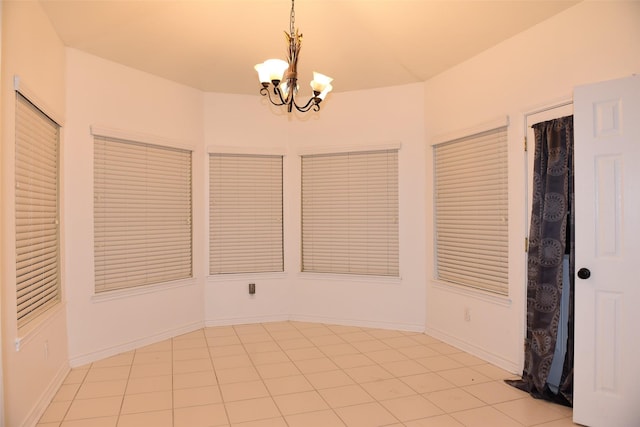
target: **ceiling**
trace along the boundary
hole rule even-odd
[[[347,91],[406,84],[423,81],[574,5],[578,1],[558,0],[298,0],[295,4],[295,23],[304,37],[298,67],[300,88],[306,88],[315,70],[334,78],[334,91]],[[260,86],[253,66],[268,58],[279,57],[284,59],[286,49],[284,31],[288,32],[291,3],[285,0],[39,0],[62,41],[67,46],[205,91],[238,94],[256,94]]]

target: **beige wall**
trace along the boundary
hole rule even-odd
[[[60,122],[64,122],[65,102],[65,49],[36,2],[2,2],[2,98],[2,166],[1,170],[2,192],[2,246],[0,250],[2,257],[2,336],[4,395],[4,422],[8,426],[34,425],[39,415],[68,371],[68,362],[66,318],[64,295],[62,304],[50,312],[46,320],[31,322],[26,330],[18,332],[16,322],[14,196],[14,129],[15,107],[14,76],[19,76],[21,90],[44,111]],[[19,350],[16,349],[16,339],[19,343]]]
[[[569,97],[575,85],[628,75],[640,71],[639,3],[585,2],[424,83],[366,91],[331,94],[320,115],[312,114],[300,120],[274,115],[260,97],[204,93],[61,46],[37,2],[4,2],[3,7],[2,96],[2,311],[3,364],[6,425],[28,425],[44,406],[70,364],[78,365],[206,325],[292,319],[427,331],[515,372],[521,369],[524,309],[524,158],[521,146],[524,113]],[[93,297],[92,149],[91,125],[126,135],[186,145],[194,149],[194,279],[146,292],[126,292],[109,297]],[[506,114],[510,116],[510,298],[498,299],[441,286],[433,282],[431,148],[432,137],[465,129]],[[400,143],[400,279],[372,279],[299,273],[300,199],[299,154],[323,150],[372,148]],[[66,304],[16,352],[14,253],[13,244],[13,81],[14,73],[64,122],[62,162],[63,194],[64,299]],[[212,146],[285,154],[285,273],[221,278],[207,276],[207,154]],[[247,295],[247,282],[257,283],[256,296]],[[471,310],[471,322],[464,322],[464,308]],[[49,358],[44,360],[44,343],[49,346]]]
[[[306,115],[302,120],[272,114],[265,100],[251,96],[242,97],[207,93],[205,108],[205,138],[208,146],[235,146],[246,150],[255,149],[284,154],[285,254],[285,273],[266,275],[211,278],[207,281],[205,318],[208,324],[216,324],[281,318],[416,330],[424,330],[424,261],[426,245],[424,241],[424,199],[420,196],[424,180],[423,88],[422,83],[374,90],[331,94],[319,114]],[[399,144],[399,196],[400,278],[393,279],[300,273],[300,181],[300,155],[321,151],[328,152],[347,149],[360,150],[391,146]],[[247,283],[256,282],[256,296],[248,296]]]
[[[203,326],[204,244],[204,172],[203,137],[203,94],[199,91],[71,49],[67,49],[67,120],[64,152],[66,180],[64,206],[67,213],[67,276],[69,353],[72,367],[87,362],[192,330]],[[93,144],[92,127],[104,129],[116,136],[140,141],[181,146],[193,150],[193,192],[194,278],[169,285],[129,291],[120,291],[94,297],[93,240]]]
[[[640,71],[640,2],[598,2],[586,1],[579,4],[554,17],[447,71],[425,83],[425,123],[428,145],[439,135],[459,131],[505,115],[509,115],[509,219],[510,239],[509,278],[510,294],[508,299],[496,299],[472,292],[460,292],[454,288],[438,285],[433,278],[433,247],[429,245],[427,288],[427,331],[515,372],[521,372],[525,321],[525,265],[524,238],[528,229],[525,219],[525,168],[523,146],[524,127],[523,122],[526,113],[570,99],[574,86],[627,76]],[[427,229],[432,230],[432,175],[427,173]],[[468,308],[471,313],[471,322],[464,321],[464,311]],[[432,153],[430,148],[427,154],[427,165],[432,165]]]

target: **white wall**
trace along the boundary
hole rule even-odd
[[[35,423],[68,370],[68,360],[66,330],[67,321],[64,306],[64,287],[63,301],[57,308],[49,311],[45,319],[38,319],[30,322],[29,327],[18,332],[16,317],[15,237],[14,207],[15,99],[13,80],[14,75],[20,76],[20,87],[39,107],[59,121],[64,122],[64,104],[65,54],[63,46],[37,2],[2,2],[2,68],[1,72],[2,122],[1,180],[2,186],[0,264],[1,262],[2,337],[4,393],[4,423],[8,426],[30,425]],[[15,340],[20,340],[20,350],[16,350]],[[63,270],[62,282],[65,287]]]
[[[640,3],[584,2],[425,83],[365,91],[330,94],[320,114],[310,114],[299,120],[277,115],[257,96],[207,94],[70,49],[65,50],[36,2],[3,2],[2,103],[2,327],[6,424],[14,427],[32,421],[68,367],[67,360],[74,366],[208,324],[294,319],[417,330],[424,329],[448,341],[515,371],[520,370],[524,322],[524,214],[524,165],[521,147],[524,113],[569,97],[575,85],[627,75],[640,70]],[[90,126],[99,126],[150,139],[163,139],[191,146],[194,150],[194,279],[148,292],[135,291],[107,297],[93,297],[93,148]],[[504,300],[457,292],[433,282],[431,151],[428,142],[436,135],[457,131],[508,114],[510,118],[510,299]],[[337,147],[370,148],[390,143],[400,143],[400,280],[300,274],[300,153]],[[62,212],[65,310],[60,310],[16,352],[12,346],[16,337],[13,229],[13,74],[19,74],[45,106],[64,118]],[[285,273],[228,277],[207,277],[207,146],[232,146],[242,150],[285,154]],[[251,298],[246,290],[248,282],[256,282],[258,292]],[[471,309],[471,322],[463,321],[465,307]],[[45,361],[43,347],[48,340],[49,356]]]
[[[299,273],[300,233],[300,162],[296,159],[295,178],[292,184],[292,204],[296,209],[290,227],[292,238],[289,244],[296,262],[292,264],[294,301],[291,311],[292,317],[296,319],[424,331],[424,288],[426,245],[424,234],[425,205],[422,197],[424,186],[424,158],[423,96],[421,83],[402,86],[336,94],[328,101],[321,120],[295,123],[291,149],[295,153],[301,150],[326,149],[325,147],[351,147],[364,148],[400,142],[399,159],[399,200],[400,280],[395,279],[316,275]]]
[[[588,1],[579,4],[552,18],[449,70],[425,83],[425,122],[428,142],[438,135],[458,131],[507,114],[512,121],[509,127],[510,267],[510,294],[508,299],[487,298],[479,293],[457,292],[454,288],[439,286],[433,279],[433,247],[429,245],[427,288],[427,331],[515,372],[520,372],[523,365],[523,346],[525,322],[525,264],[524,239],[529,225],[525,223],[525,178],[523,146],[524,115],[540,107],[549,106],[571,98],[573,88],[578,85],[626,76],[640,71],[640,2],[594,2]],[[430,171],[427,175],[427,241],[431,243],[432,217],[432,175]],[[471,322],[464,322],[464,308],[470,308]],[[433,152],[429,149],[427,155],[427,167],[431,169]]]
[[[286,115],[278,117],[259,97],[201,93],[68,48],[67,55],[67,118],[65,155],[69,160],[65,171],[70,176],[66,188],[65,208],[68,213],[68,257],[74,262],[66,267],[69,283],[68,303],[70,359],[74,366],[193,328],[204,322],[211,325],[287,319],[291,318],[418,330],[423,330],[424,312],[424,209],[421,186],[424,181],[424,146],[422,84],[366,92],[331,95],[321,113],[308,115],[299,120]],[[194,143],[194,226],[197,279],[187,286],[133,296],[124,291],[123,298],[93,297],[92,146],[91,125],[144,135],[153,135]],[[300,183],[300,149],[347,146],[367,148],[400,142],[400,211],[401,279],[389,280],[301,275],[299,271]],[[207,274],[207,148],[221,146],[241,150],[284,154],[285,192],[285,272],[276,274],[216,276],[207,278],[203,295],[202,283]],[[257,284],[257,294],[250,297],[247,288],[249,281]],[[137,304],[144,306],[144,313],[139,312]]]
[[[76,160],[92,158],[88,125],[96,124],[136,132],[197,141],[195,181],[200,187],[196,192],[196,222],[197,283],[192,286],[118,300],[92,301],[91,239],[75,239],[69,250],[78,265],[70,268],[76,287],[69,301],[70,329],[70,353],[74,364],[144,341],[151,341],[202,322],[208,325],[291,319],[422,330],[426,322],[429,332],[514,371],[519,370],[524,322],[524,191],[523,154],[521,150],[522,114],[539,105],[570,97],[573,85],[631,73],[633,48],[636,35],[631,18],[634,6],[586,4],[574,8],[425,83],[374,90],[331,94],[320,113],[297,118],[279,113],[258,97],[197,92],[72,50],[68,53],[68,140]],[[424,142],[435,135],[456,131],[507,114],[511,116],[510,150],[511,296],[506,300],[455,292],[433,284],[431,196],[431,151]],[[300,273],[300,153],[337,147],[369,148],[390,143],[400,143],[400,280]],[[285,272],[276,274],[207,276],[207,152],[215,147],[248,152],[285,154]],[[73,235],[92,236],[90,162],[75,162],[68,172],[84,179],[73,180],[67,207],[73,214]],[[133,330],[110,324],[112,310],[125,310],[127,323],[137,316],[131,304],[138,301],[149,306],[152,323],[136,322]],[[597,40],[610,58],[602,66],[587,52]],[[163,314],[170,300],[185,302],[169,321]],[[529,50],[542,47],[547,64],[531,61]],[[595,17],[607,17],[609,21],[595,30],[590,26]],[[554,43],[558,37],[568,38],[568,47],[560,50]],[[125,99],[136,104],[125,111],[114,103]],[[250,297],[246,286],[251,282],[257,283],[257,294]],[[471,310],[472,322],[462,320],[465,307]],[[609,35],[615,25],[617,37]]]
[[[205,144],[208,152],[223,150],[252,153],[288,155],[289,135],[286,117],[279,117],[272,115],[256,96],[247,96],[207,93],[205,97],[204,124]],[[288,273],[266,273],[249,275],[222,275],[212,276],[207,279],[205,289],[205,321],[207,325],[230,324],[282,320],[289,318],[291,295],[291,285]],[[285,239],[289,239],[286,226],[290,221],[288,191],[285,191],[283,200],[284,208]],[[290,156],[284,159],[283,170],[285,189],[290,175],[288,164]],[[256,283],[256,295],[248,295],[249,282]],[[288,270],[289,252],[285,251],[285,269]],[[209,229],[206,223],[207,237]],[[208,173],[206,177],[208,188]]]
[[[234,323],[288,318],[292,319],[417,330],[424,329],[424,261],[426,245],[423,238],[425,209],[423,195],[424,171],[423,88],[422,83],[368,91],[332,93],[322,105],[321,112],[297,117],[280,115],[263,100],[252,96],[242,97],[207,93],[205,105],[205,137],[207,146],[234,146],[241,150],[284,154],[284,198],[285,272],[278,274],[210,277],[207,283],[205,320],[209,324]],[[300,273],[300,155],[318,150],[342,149],[346,146],[358,150],[379,147],[400,142],[399,161],[399,179],[400,279],[389,279]],[[256,283],[256,295],[248,295],[247,286],[250,281]]]
[[[67,123],[65,131],[65,189],[67,277],[69,352],[72,367],[78,365],[203,326],[204,243],[203,180],[203,97],[202,92],[71,49],[67,49]],[[93,237],[93,139],[90,129],[93,125],[119,132],[125,137],[153,142],[177,144],[193,149],[193,190],[194,278],[171,286],[152,287],[148,293],[145,289],[109,293],[109,296],[94,296]]]

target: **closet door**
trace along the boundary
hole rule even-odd
[[[575,147],[576,264],[575,299],[575,359],[574,422],[590,426],[623,427],[640,425],[640,343],[638,332],[640,321],[640,276],[637,269],[640,258],[640,118],[640,75],[627,78],[578,87],[574,91]]]

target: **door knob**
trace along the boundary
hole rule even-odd
[[[582,268],[578,270],[577,275],[580,279],[587,279],[590,277],[591,273],[589,269],[585,268]]]

